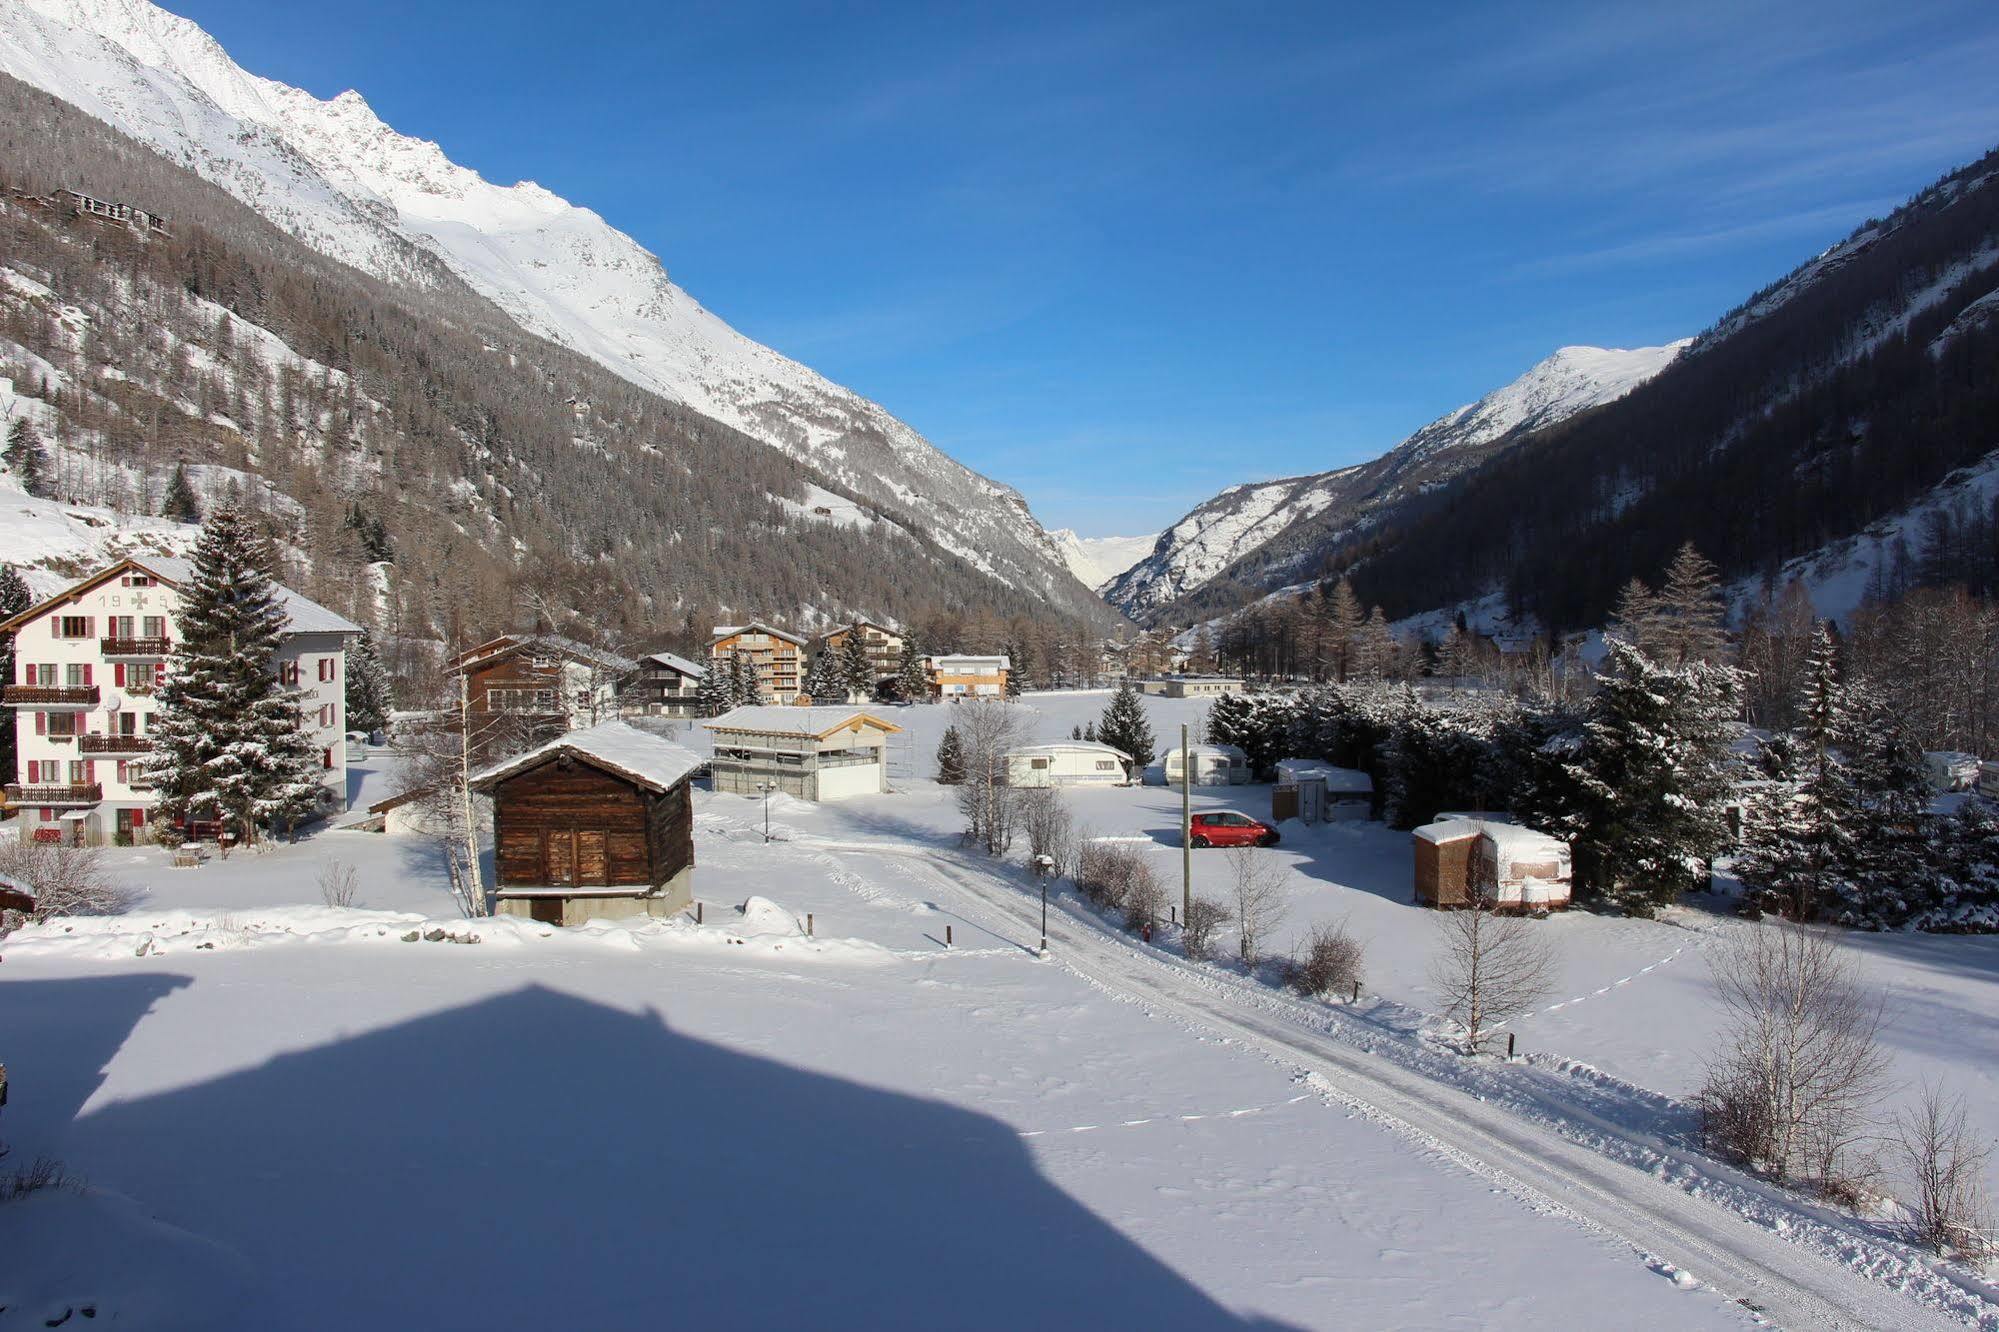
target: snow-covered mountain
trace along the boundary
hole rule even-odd
[[[1374,462],[1327,472],[1231,487],[1196,507],[1159,538],[1153,551],[1103,588],[1107,601],[1139,618],[1199,589],[1240,563],[1268,550],[1264,570],[1281,560],[1297,561],[1298,552],[1269,550],[1273,543],[1311,519],[1351,527],[1366,524],[1380,508],[1415,490],[1439,484],[1531,432],[1620,397],[1664,370],[1691,341],[1684,340],[1661,346],[1625,350],[1577,346],[1563,347],[1515,380],[1423,427]]]
[[[1159,539],[1157,535],[1129,537],[1081,537],[1071,529],[1060,529],[1050,533],[1072,573],[1087,586],[1099,590],[1151,553]]]
[[[1056,542],[1035,522],[1020,494],[953,461],[879,406],[740,334],[671,282],[660,260],[598,216],[530,182],[501,187],[450,161],[436,144],[398,134],[351,90],[329,100],[246,72],[199,26],[141,0],[0,0],[0,69],[68,101],[219,185],[316,250],[406,289],[465,283],[527,330],[603,363],[622,377],[763,440],[849,488],[911,512],[935,541],[975,567],[1072,605],[1078,595]]]

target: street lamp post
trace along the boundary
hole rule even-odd
[[[1054,858],[1046,854],[1034,856],[1033,866],[1036,877],[1039,881],[1041,897],[1041,928],[1040,955],[1044,957],[1048,954],[1047,923],[1047,905],[1048,883],[1054,873],[1055,865]]]
[[[773,780],[765,779],[759,783],[759,788],[763,794],[764,828],[764,841],[767,845],[771,839],[770,832],[770,797],[777,785]]]

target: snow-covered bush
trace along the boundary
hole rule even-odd
[[[1206,961],[1212,954],[1215,932],[1232,919],[1226,907],[1212,899],[1197,897],[1191,901],[1183,926],[1183,949],[1189,960]]]
[[[1291,987],[1304,996],[1318,998],[1349,992],[1364,979],[1364,945],[1349,931],[1346,920],[1322,923],[1313,928],[1290,963],[1286,978]]]
[[[26,919],[35,922],[58,916],[118,914],[128,909],[136,899],[136,893],[110,879],[103,867],[101,853],[95,848],[45,843],[23,843],[10,838],[0,838],[0,873],[28,886],[36,903]]]

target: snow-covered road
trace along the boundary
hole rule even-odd
[[[1816,1219],[1802,1206],[1771,1221],[1766,1212],[1786,1210],[1773,1194],[1703,1159],[1696,1163],[1645,1131],[1577,1109],[1574,1123],[1559,1127],[1515,1113],[1462,1084],[1444,1080],[1369,1047],[1388,1038],[1378,1031],[1359,1044],[1336,1010],[1299,1001],[1137,945],[1080,912],[1051,904],[1048,927],[1053,961],[1107,992],[1187,1024],[1242,1041],[1311,1075],[1324,1095],[1412,1137],[1540,1211],[1557,1213],[1630,1244],[1648,1264],[1679,1281],[1701,1281],[1786,1329],[1825,1329],[1999,1326],[1999,1301],[1915,1257]],[[1031,949],[1040,937],[1039,905],[989,866],[926,848],[904,852],[966,918]],[[1702,1195],[1712,1190],[1762,1203],[1767,1215],[1754,1218]],[[812,849],[872,856],[896,853],[880,845],[826,841]],[[1657,1162],[1644,1170],[1626,1161]]]

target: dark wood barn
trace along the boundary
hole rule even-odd
[[[566,735],[474,776],[471,788],[492,798],[494,806],[495,886],[498,913],[563,925],[632,915],[669,916],[691,905],[693,862],[690,780],[704,760],[686,748],[622,722],[610,722]]]

